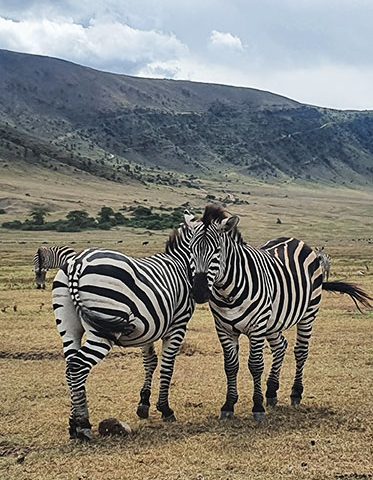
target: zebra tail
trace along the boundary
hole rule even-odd
[[[132,333],[132,327],[129,319],[129,315],[117,316],[104,313],[95,312],[86,307],[81,300],[79,289],[79,281],[82,265],[73,258],[68,268],[68,283],[69,291],[75,307],[81,319],[93,327],[97,335],[110,340],[117,344],[118,333],[119,335]]]
[[[363,313],[360,308],[359,303],[367,308],[373,308],[372,304],[368,301],[373,299],[368,293],[358,286],[345,282],[335,281],[337,282],[322,282],[322,289],[327,291],[336,292],[349,295],[354,302],[358,310]]]

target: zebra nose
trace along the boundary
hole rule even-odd
[[[208,287],[208,283],[207,274],[203,272],[199,272],[194,276],[192,290],[192,296],[195,301],[200,304],[205,303],[209,300],[210,292]]]

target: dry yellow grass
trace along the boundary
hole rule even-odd
[[[266,425],[257,426],[251,418],[251,400],[252,382],[247,367],[248,341],[241,339],[240,397],[234,421],[222,423],[217,420],[225,395],[225,380],[222,357],[208,308],[204,306],[198,308],[190,324],[185,347],[177,360],[171,393],[171,404],[179,421],[175,424],[163,424],[155,409],[158,381],[154,385],[150,420],[140,422],[135,413],[143,376],[141,356],[138,350],[115,350],[92,373],[88,382],[88,395],[95,440],[89,446],[68,441],[67,428],[69,405],[60,340],[55,328],[50,300],[51,274],[47,291],[33,290],[31,259],[36,248],[44,239],[56,244],[76,242],[76,248],[96,245],[119,249],[133,255],[144,255],[161,249],[167,235],[156,233],[146,251],[141,245],[143,236],[123,230],[65,235],[54,233],[0,233],[0,331],[1,373],[0,406],[1,417],[0,478],[25,480],[132,479],[209,479],[360,479],[372,478],[373,468],[373,387],[372,313],[359,314],[350,299],[325,293],[321,313],[316,323],[309,359],[306,367],[304,402],[298,411],[290,407],[289,397],[294,371],[293,353],[294,331],[286,332],[290,343],[283,370],[278,408],[269,412]],[[294,234],[314,245],[328,239],[328,250],[333,258],[333,277],[358,283],[373,293],[373,244],[367,239],[372,233],[372,195],[368,192],[352,192],[347,201],[343,191],[314,191],[287,190],[288,198],[281,189],[255,186],[255,205],[231,207],[232,212],[242,214],[242,230],[246,238],[256,244],[283,234]],[[97,438],[97,427],[100,419],[115,417],[128,423],[135,432],[131,438],[119,439]],[[265,353],[266,373],[270,363],[269,349]],[[275,226],[277,215],[285,219],[283,225]]]

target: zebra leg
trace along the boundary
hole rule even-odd
[[[250,372],[253,378],[254,387],[253,398],[253,406],[252,410],[254,419],[258,422],[261,422],[265,417],[265,410],[263,404],[263,395],[262,391],[261,380],[264,369],[264,365],[263,352],[265,337],[256,335],[250,335],[249,339],[250,343],[250,351],[248,364]]]
[[[66,379],[69,387],[71,399],[71,409],[69,421],[69,430],[70,438],[77,438],[85,440],[90,440],[92,436],[88,415],[85,390],[85,382],[91,368],[104,358],[111,349],[111,342],[105,339],[95,336],[81,320],[77,313],[68,289],[68,280],[65,269],[60,269],[55,278],[53,285],[53,307],[58,331],[63,341],[63,349],[66,362]],[[85,345],[81,348],[81,341],[85,329],[87,340]]]
[[[111,341],[95,335],[87,326],[86,329],[86,342],[78,351],[75,355],[70,356],[67,360],[66,373],[70,389],[72,417],[74,423],[75,431],[73,437],[77,438],[81,440],[88,441],[92,439],[91,426],[89,419],[85,385],[87,378],[92,368],[104,359],[113,346]]]
[[[159,396],[157,404],[157,410],[162,413],[162,419],[165,421],[177,421],[173,411],[169,405],[169,390],[174,368],[175,360],[185,335],[185,328],[176,330],[163,339],[162,354],[160,377],[160,385]]]
[[[238,340],[239,336],[235,334],[225,332],[217,327],[218,336],[223,350],[224,358],[224,366],[227,382],[227,387],[226,400],[221,409],[220,420],[230,419],[234,417],[234,407],[238,400],[237,381],[237,376],[239,369],[239,345]]]
[[[267,380],[266,401],[267,406],[276,406],[277,402],[277,391],[279,387],[279,381],[280,373],[282,366],[286,350],[288,343],[284,336],[283,336],[281,332],[267,337],[268,342],[269,342],[273,357],[271,370]]]
[[[310,340],[311,339],[313,323],[315,315],[310,316],[310,317],[302,319],[297,325],[297,337],[294,349],[296,364],[296,372],[291,394],[291,405],[297,407],[301,402],[303,391],[303,371],[308,356]]]
[[[57,274],[53,283],[53,290],[52,294],[55,319],[58,331],[63,342],[63,351],[66,362],[76,354],[81,347],[81,342],[84,331],[82,324],[74,306],[68,288],[68,279],[65,271],[61,269]],[[73,408],[71,408],[69,423],[69,432],[70,438],[77,438],[76,424]],[[67,367],[65,373],[70,392],[71,390],[71,381],[69,369]]]
[[[151,390],[153,375],[158,363],[157,355],[154,348],[154,344],[152,343],[147,345],[142,348],[143,360],[144,367],[145,371],[145,380],[142,388],[140,394],[140,401],[138,405],[137,412],[138,416],[143,419],[148,418],[149,413]]]

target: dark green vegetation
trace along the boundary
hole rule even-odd
[[[0,51],[0,157],[9,162],[20,160],[57,170],[68,164],[79,171],[83,170],[112,180],[196,187],[196,175],[222,176],[233,170],[249,176],[265,179],[300,179],[344,183],[372,184],[373,175],[373,112],[339,111],[305,105],[283,97],[259,90],[183,81],[144,79],[101,72],[57,59]],[[182,177],[174,171],[183,172]]]
[[[89,216],[88,212],[84,210],[74,210],[67,213],[65,220],[45,221],[48,214],[48,209],[44,207],[36,207],[30,213],[31,219],[27,219],[23,222],[19,220],[15,220],[2,223],[2,227],[12,230],[46,231],[53,230],[60,232],[78,232],[83,230],[92,229],[110,230],[112,227],[122,225],[129,227],[146,229],[159,230],[175,228],[182,222],[184,209],[183,207],[169,208],[170,213],[160,212],[155,212],[152,207],[148,207],[138,205],[122,208],[123,211],[129,210],[130,217],[126,217],[120,211],[116,212],[110,207],[103,206],[98,213],[96,218]]]

